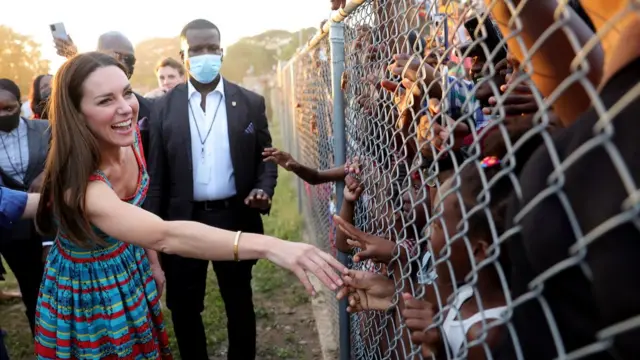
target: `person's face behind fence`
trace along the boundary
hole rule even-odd
[[[86,151],[95,152],[92,156],[98,156],[98,145],[109,147],[118,146],[123,147],[131,145],[134,141],[133,132],[136,127],[138,112],[138,102],[132,91],[124,68],[118,61],[111,56],[99,53],[90,53],[81,55],[68,61],[59,71],[54,81],[51,99],[54,112],[51,117],[55,141],[64,142],[73,147],[69,150],[85,148],[87,143],[92,147]]]

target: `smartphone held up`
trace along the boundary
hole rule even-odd
[[[51,24],[50,26],[50,30],[54,39],[58,39],[67,41],[69,40],[69,36],[65,28],[64,24],[61,22],[59,23]]]

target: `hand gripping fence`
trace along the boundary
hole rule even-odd
[[[628,257],[640,258],[640,190],[640,151],[623,141],[634,133],[624,118],[638,115],[639,78],[613,77],[619,93],[603,95],[613,88],[601,87],[603,65],[625,56],[602,45],[640,13],[638,0],[614,1],[616,10],[595,18],[597,1],[529,0],[442,1],[416,0],[356,0],[337,11],[291,60],[278,66],[277,98],[285,148],[301,165],[322,170],[358,163],[360,172],[347,175],[344,181],[312,185],[298,179],[299,208],[305,219],[307,240],[336,256],[353,271],[350,276],[358,280],[340,301],[329,291],[320,294],[328,308],[341,359],[640,359],[640,292],[639,261],[628,261]],[[362,232],[341,231],[332,217],[346,206],[353,207],[353,217],[344,219]],[[363,190],[357,194],[348,184],[355,184]]]

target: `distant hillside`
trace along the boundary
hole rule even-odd
[[[316,32],[316,28],[307,28],[294,33],[281,30],[271,30],[255,36],[244,38],[227,48],[225,52],[225,60],[222,71],[223,75],[232,81],[241,82],[245,76],[261,76],[272,72],[277,64],[278,60],[286,60],[292,57],[299,46],[301,39],[303,44]]]
[[[224,61],[221,74],[232,81],[240,83],[245,76],[261,76],[271,73],[279,60],[286,60],[291,58],[300,44],[300,39],[304,43],[316,32],[316,28],[307,28],[293,33],[282,30],[270,30],[254,36],[243,38],[225,49]],[[137,60],[135,73],[131,80],[134,86],[138,91],[142,92],[158,87],[154,72],[157,62],[165,57],[173,57],[179,60],[179,53],[180,47],[179,38],[154,38],[143,41],[136,46],[136,54]]]

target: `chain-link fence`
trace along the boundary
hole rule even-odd
[[[331,62],[328,38],[324,37],[313,49],[298,58],[295,64],[292,63],[280,69],[280,80],[283,99],[280,118],[284,119],[282,128],[285,145],[299,161],[315,169],[328,169],[335,166],[332,130],[332,113],[333,109],[331,83]],[[336,255],[332,216],[336,210],[336,189],[333,183],[316,184],[304,182],[298,183],[299,207],[306,221],[305,237],[310,242],[327,252]],[[338,303],[333,293],[326,291],[319,293],[323,297],[322,302],[328,307],[327,311],[334,319],[328,323],[334,325],[330,332],[337,336],[340,332],[339,328]]]
[[[352,269],[337,302],[333,293],[324,293],[335,314],[335,333],[340,335],[341,359],[640,359],[640,289],[638,282],[640,247],[640,154],[635,137],[640,133],[633,120],[640,108],[640,3],[636,0],[611,1],[513,0],[459,1],[387,0],[349,0],[291,61],[279,67],[280,116],[286,149],[298,165],[290,169],[299,175],[299,206],[306,220],[308,240],[340,257]]]

